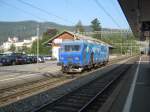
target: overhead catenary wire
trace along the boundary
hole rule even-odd
[[[11,7],[20,11],[27,14],[37,18],[42,21],[45,20],[46,22],[46,20],[40,17],[36,16],[36,15],[26,11],[14,5],[8,3],[2,0],[1,0],[1,4],[2,3],[7,6]],[[37,60],[38,60],[39,54],[39,22],[37,25]],[[37,62],[38,65],[38,61]]]
[[[115,2],[113,2],[118,0],[109,0],[113,6],[113,7],[117,12],[118,16],[122,16],[120,11],[122,10],[119,10],[116,6]],[[119,4],[118,3],[118,5],[119,5]]]
[[[11,7],[19,11],[31,16],[37,18],[39,20],[44,21],[42,20],[46,21],[47,21],[47,20],[36,15],[32,13],[18,7],[9,3],[5,1],[1,0],[1,4],[2,3],[7,6],[10,7]]]
[[[112,16],[108,11],[107,13],[107,11],[103,6],[98,0],[95,0],[93,1],[97,4],[99,8],[103,10],[106,15],[112,20],[112,23],[113,21],[115,25],[121,29],[121,27],[118,23]]]
[[[116,1],[116,2],[118,5],[119,7],[119,3],[117,1],[118,0],[108,0],[113,4],[115,10],[117,11],[118,16],[123,17],[123,15],[121,13],[121,8],[120,6],[120,10],[116,7],[115,2]],[[129,27],[129,25],[126,19],[125,18],[127,26]],[[128,27],[127,29],[129,29]]]
[[[94,0],[94,1],[98,6],[99,8],[103,10],[105,14],[109,17],[116,26],[121,29],[120,32],[122,38],[122,29],[120,25],[118,23],[108,11],[107,13],[107,11],[103,6],[98,0]],[[122,53],[122,44],[121,46],[121,55]],[[123,42],[123,37],[122,40]]]
[[[59,16],[55,14],[53,14],[53,13],[39,7],[28,2],[26,2],[22,0],[16,0],[19,2],[26,5],[31,7],[44,13],[50,16],[56,17],[57,18],[63,21],[74,24],[73,22],[65,18]]]

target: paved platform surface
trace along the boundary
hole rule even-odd
[[[128,77],[124,78],[125,82],[122,87],[122,88],[119,93],[119,94],[116,98],[116,99],[113,103],[110,109],[109,108],[109,112],[150,112],[150,57],[148,56],[143,56],[145,55],[141,56],[137,62],[132,66],[131,70],[128,71]]]
[[[134,94],[131,107],[130,112],[150,112],[150,60],[149,62],[150,58],[150,57],[146,56],[142,56],[141,58],[141,62],[140,63],[138,75],[135,88]]]
[[[130,87],[129,92],[127,96],[125,104],[122,112],[150,112],[150,57],[148,56],[141,56],[135,73]]]

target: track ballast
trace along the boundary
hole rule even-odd
[[[33,111],[34,112],[87,112],[87,111],[91,112],[95,112],[102,106],[109,96],[113,91],[116,86],[120,81],[121,77],[123,77],[127,70],[128,69],[130,68],[131,64],[124,64],[112,70],[100,77],[87,84],[65,95],[50,103],[48,103]]]

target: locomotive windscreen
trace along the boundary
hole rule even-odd
[[[64,51],[67,52],[73,52],[76,51],[74,52],[80,51],[80,45],[65,45],[64,47]]]

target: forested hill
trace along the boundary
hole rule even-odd
[[[67,30],[74,31],[74,26],[68,26],[57,24],[53,22],[44,22],[28,21],[23,21],[19,22],[0,22],[0,42],[6,41],[9,36],[15,36],[19,37],[20,41],[21,40],[25,38],[28,38],[37,34],[36,33],[37,24],[39,24],[40,28],[40,36],[45,30],[46,32],[47,28],[55,28],[59,30]],[[88,26],[86,26],[84,27],[86,31],[90,31],[92,29]]]
[[[21,40],[29,38],[32,36],[35,36],[36,34],[37,25],[39,24],[40,28],[40,34],[41,36],[43,32],[44,32],[49,28],[55,28],[59,30],[64,30],[75,31],[75,25],[73,26],[69,26],[57,24],[53,22],[44,22],[28,21],[22,21],[18,22],[0,22],[0,44],[2,44],[2,42],[6,41],[8,37],[12,37],[15,36],[19,37],[19,40]],[[92,31],[91,27],[89,26],[84,26],[84,30],[87,31]],[[111,29],[105,28],[102,30],[109,30]],[[114,29],[114,31],[116,30],[118,29]]]

